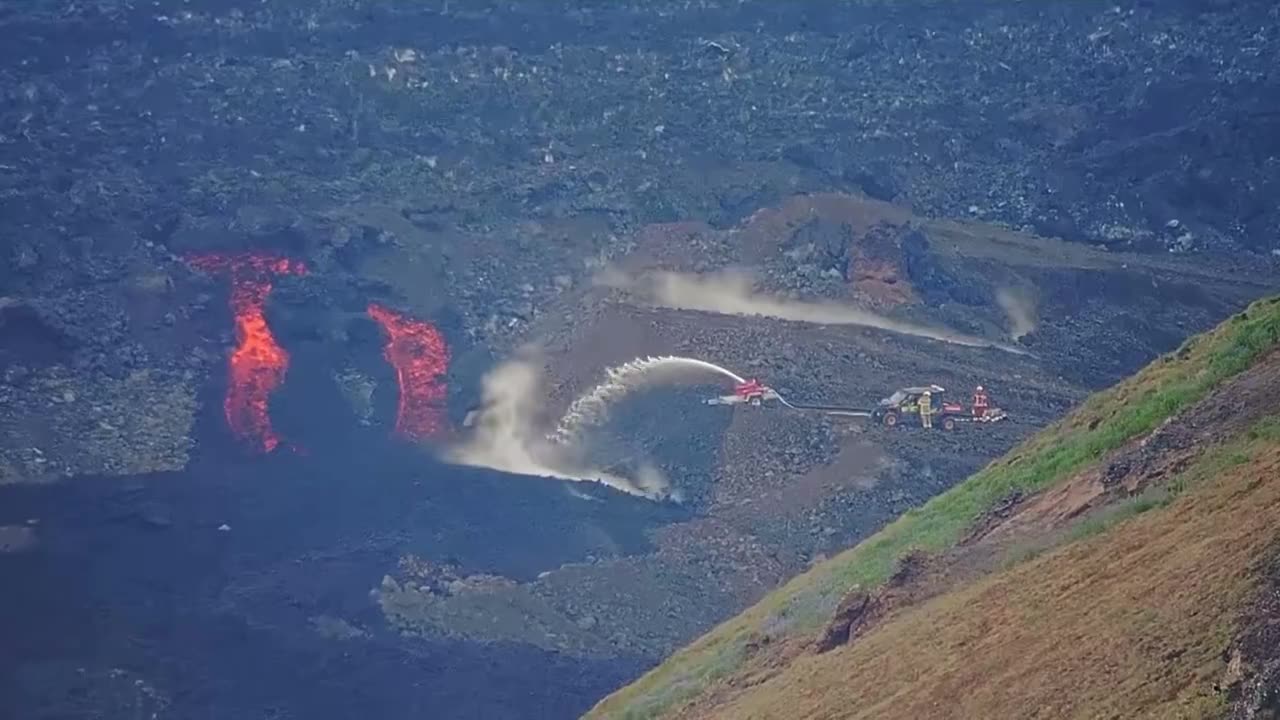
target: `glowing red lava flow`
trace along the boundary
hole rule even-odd
[[[228,359],[228,386],[224,403],[225,414],[229,427],[237,437],[268,453],[277,448],[281,440],[272,427],[269,415],[269,396],[283,381],[289,365],[289,354],[276,341],[265,318],[265,303],[273,287],[271,278],[278,275],[304,275],[306,266],[300,261],[254,253],[194,255],[186,258],[190,265],[206,272],[230,274],[232,286],[230,302],[236,328],[237,346]]]
[[[411,318],[376,304],[370,304],[367,311],[369,316],[381,325],[387,337],[383,355],[396,371],[399,388],[399,401],[395,428],[398,435],[412,439],[419,439],[435,434],[443,427],[445,416],[444,404],[447,390],[444,378],[450,359],[448,347],[442,335],[429,323]]]

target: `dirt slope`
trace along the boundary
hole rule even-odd
[[[1274,554],[1280,546],[1272,519],[1280,500],[1280,298],[1261,302],[1085,404],[981,472],[838,557],[806,573],[597,706],[588,718],[1102,717],[1218,717],[1230,711],[1247,718],[1274,693],[1274,644],[1265,643],[1272,613]]]
[[[692,718],[799,718],[1182,717],[1222,707],[1214,687],[1226,684],[1229,657],[1226,653],[1241,607],[1259,580],[1254,564],[1275,542],[1274,516],[1280,509],[1280,450],[1273,430],[1266,444],[1250,448],[1249,460],[1180,498],[1164,511],[1147,513],[1107,532],[905,611],[857,642],[828,654],[803,656],[774,678],[712,707],[694,706],[676,716]]]

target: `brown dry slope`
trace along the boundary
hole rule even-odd
[[[1274,711],[1276,648],[1270,638],[1275,559],[1280,543],[1274,520],[1280,505],[1280,305],[1279,298],[1259,303],[1091,401],[970,479],[823,566],[808,572],[598,705],[588,718],[776,718],[1209,717],[1273,717],[1258,711]],[[814,608],[831,607],[831,596],[845,595],[834,619],[814,622]]]
[[[682,717],[741,718],[1182,717],[1222,709],[1214,688],[1228,681],[1228,648],[1242,605],[1257,582],[1257,560],[1275,543],[1275,517],[1280,508],[1280,447],[1273,444],[1159,512],[1146,513],[1102,535],[1085,540],[892,617],[886,624],[850,646],[797,660],[784,673],[715,708],[693,707]]]

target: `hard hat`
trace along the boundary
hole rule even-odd
[[[978,392],[982,392],[984,390],[983,386],[979,385],[975,388]]]

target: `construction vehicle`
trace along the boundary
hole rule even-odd
[[[772,388],[754,378],[735,385],[733,394],[704,400],[707,405],[726,405],[749,404],[758,407],[767,402],[775,401],[791,409],[821,412],[825,414],[852,417],[870,417],[870,411],[854,407],[807,404],[794,404],[788,401]]]
[[[963,407],[944,401],[945,388],[931,383],[931,385],[902,388],[881,400],[871,411],[870,416],[873,421],[893,428],[909,418],[914,418],[916,423],[920,422],[919,407],[919,400],[926,391],[931,394],[935,407],[934,415],[943,429],[954,429],[954,423],[947,425],[946,418],[963,411]]]
[[[704,400],[707,405],[731,405],[746,404],[758,407],[772,400],[795,410],[820,412],[827,415],[846,417],[865,417],[876,423],[893,428],[904,421],[915,426],[921,426],[918,401],[925,391],[929,391],[935,405],[934,422],[944,430],[954,430],[959,423],[979,422],[986,423],[1002,420],[1007,416],[1003,410],[989,406],[982,415],[975,415],[959,403],[946,401],[944,388],[935,384],[902,388],[883,399],[873,408],[869,409],[849,406],[794,403],[788,401],[772,388],[754,378],[735,385],[733,394]]]
[[[754,406],[760,406],[765,402],[771,400],[781,400],[781,396],[776,391],[754,378],[735,385],[733,394],[709,399],[703,402],[709,405],[727,405],[748,404]]]
[[[1003,410],[990,406],[981,416],[975,415],[959,403],[949,401],[945,399],[945,388],[934,384],[933,385],[902,388],[880,401],[870,414],[872,421],[892,428],[905,420],[914,424],[921,424],[919,409],[919,399],[925,391],[929,392],[935,406],[934,415],[934,422],[944,430],[954,430],[959,423],[978,422],[988,423],[1003,420],[1007,416]]]

